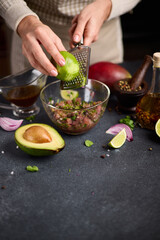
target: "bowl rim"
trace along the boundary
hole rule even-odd
[[[48,76],[42,73],[38,70],[34,68],[30,67],[27,68],[15,74],[11,74],[0,79],[0,83],[2,82],[3,81],[9,78],[11,78],[18,77],[27,72],[32,71],[38,71],[40,73],[37,77],[36,75],[35,78],[31,80],[29,80],[29,82],[18,85],[11,85],[5,86],[7,85],[2,85],[0,84],[0,88],[1,89],[17,88],[24,87],[30,85],[34,82],[43,77],[43,76],[47,79]]]
[[[119,82],[125,80],[129,81],[131,79],[129,78],[125,78],[127,79],[123,79],[116,81],[113,85],[113,89],[115,93],[115,94],[124,95],[131,96],[136,95],[134,96],[145,94],[146,91],[147,93],[148,89],[148,84],[144,79],[141,84],[142,86],[143,84],[143,88],[141,90],[135,91],[137,90],[131,91],[129,91],[121,90],[118,85]]]
[[[108,86],[106,84],[95,79],[88,79],[89,82],[89,80],[92,81],[99,83],[105,87],[108,93],[107,97],[102,101],[101,102],[96,104],[96,105],[90,107],[78,109],[65,109],[61,108],[63,109],[57,107],[50,104],[48,104],[42,99],[42,95],[46,88],[47,88],[51,85],[55,84],[61,81],[62,80],[57,80],[48,84],[43,87],[40,93],[40,98],[43,104],[44,104],[56,110],[69,111],[73,112],[74,111],[79,111],[88,110],[96,107],[100,105],[101,105],[108,100],[109,100],[110,94],[110,90]],[[83,86],[82,89],[84,88]]]

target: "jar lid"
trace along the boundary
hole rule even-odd
[[[153,54],[153,63],[154,67],[158,67],[159,69],[160,65],[160,52],[157,52]]]

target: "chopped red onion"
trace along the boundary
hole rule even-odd
[[[9,131],[13,131],[17,129],[22,124],[23,120],[21,119],[22,120],[17,120],[5,117],[0,117],[0,125],[4,130]]]

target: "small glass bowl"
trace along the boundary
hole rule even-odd
[[[27,69],[15,75],[11,75],[0,79],[0,92],[2,95],[10,104],[11,105],[7,104],[0,103],[0,108],[9,109],[13,110],[13,115],[14,115],[20,118],[25,118],[30,116],[37,115],[41,109],[36,105],[36,101],[39,96],[41,89],[45,86],[47,78],[47,76],[42,74],[42,73],[35,69]]]
[[[107,105],[109,98],[110,94],[110,90],[105,84],[93,79],[88,79],[88,83],[85,87],[76,89],[73,91],[77,91],[77,97],[72,100],[65,100],[61,95],[61,91],[65,91],[60,89],[61,81],[58,80],[47,85],[41,90],[40,97],[44,108],[49,117],[54,124],[63,132],[67,134],[74,135],[78,135],[84,133],[88,131],[95,126],[103,115]]]

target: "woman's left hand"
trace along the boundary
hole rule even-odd
[[[88,46],[93,42],[95,42],[98,38],[99,32],[104,22],[109,16],[111,11],[112,5],[111,0],[97,0],[92,3],[88,5],[81,11],[79,15],[77,15],[73,18],[71,27],[69,30],[70,37],[71,39],[70,43],[70,47],[74,47],[74,43],[79,43],[83,36],[83,44],[87,46]]]

